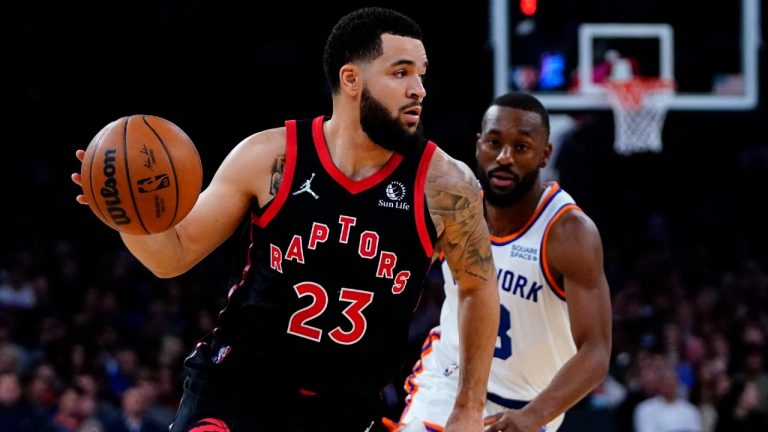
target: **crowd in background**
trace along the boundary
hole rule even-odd
[[[11,34],[22,43],[9,44],[7,79],[0,80],[7,112],[0,183],[5,186],[0,235],[0,432],[150,432],[167,430],[182,392],[182,363],[198,339],[213,328],[242,254],[233,240],[184,275],[171,279],[156,279],[124,249],[118,235],[73,200],[78,190],[67,178],[78,166],[74,154],[106,123],[127,114],[148,113],[170,118],[188,132],[200,150],[207,176],[234,144],[253,131],[281,125],[284,119],[318,115],[326,110],[321,65],[322,44],[330,24],[346,7],[328,3],[317,4],[318,11],[295,13],[294,3],[256,2],[237,10],[210,1],[142,2],[129,9],[104,3],[82,14],[71,4],[14,3]],[[661,154],[620,157],[612,153],[613,132],[610,112],[578,114],[576,128],[565,137],[554,164],[561,185],[595,221],[602,234],[613,309],[613,350],[609,378],[568,412],[562,431],[636,431],[680,430],[725,431],[768,431],[768,259],[764,201],[768,182],[768,128],[764,88],[759,108],[749,112],[670,112],[664,126],[664,149]],[[445,8],[437,20],[429,3],[401,2],[425,26],[430,60],[424,116],[427,135],[454,156],[473,166],[474,137],[483,111],[491,96],[491,73],[484,6]],[[403,372],[384,393],[385,414],[394,418],[403,403],[402,381],[416,358],[427,329],[437,322],[441,293],[437,272],[432,273],[412,330],[412,357],[405,359]],[[648,7],[650,2],[610,2]],[[703,49],[715,49],[714,44],[698,44]],[[571,2],[581,11],[584,1]]]
[[[680,215],[677,207],[660,205],[649,197],[660,196],[653,183],[627,179],[600,188],[576,175],[568,165],[578,162],[578,134],[589,134],[586,128],[566,142],[557,164],[563,185],[594,216],[604,236],[606,270],[613,295],[613,349],[610,375],[606,381],[569,412],[562,430],[633,431],[660,430],[648,420],[700,423],[703,431],[768,430],[768,255],[762,249],[761,219],[723,207],[715,215],[707,205]],[[85,206],[78,217],[93,221],[89,231],[70,236],[4,243],[0,257],[0,431],[121,431],[140,432],[161,431],[171,421],[181,393],[183,360],[201,336],[214,327],[217,313],[223,307],[229,282],[228,276],[238,261],[237,236],[187,274],[171,279],[156,279],[122,246],[118,235],[100,224]],[[404,359],[403,377],[413,363],[427,329],[436,323],[441,299],[439,272],[431,272],[412,332],[413,358]],[[753,171],[744,168],[733,172],[728,184],[706,189],[710,202],[727,204],[735,192],[727,185],[739,186]],[[632,177],[631,167],[651,167],[655,156],[637,156],[602,160],[593,156],[594,163],[606,163]],[[393,417],[402,406],[402,376],[384,392],[385,413]],[[628,196],[609,201],[605,196]]]

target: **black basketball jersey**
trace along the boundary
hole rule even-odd
[[[286,122],[287,146],[284,173],[278,194],[265,208],[252,212],[250,257],[241,280],[232,287],[217,330],[214,354],[229,350],[247,353],[248,363],[266,369],[264,373],[287,374],[300,387],[310,392],[337,392],[376,393],[390,381],[403,364],[412,314],[418,302],[431,259],[436,234],[426,204],[424,190],[427,167],[437,146],[425,140],[416,151],[403,155],[395,153],[377,173],[361,181],[351,180],[333,164],[323,134],[324,116],[311,120]]]

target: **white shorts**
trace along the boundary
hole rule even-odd
[[[459,368],[457,363],[448,361],[445,355],[440,356],[440,337],[439,330],[435,329],[430,332],[422,348],[421,358],[415,366],[412,373],[406,380],[405,387],[408,394],[406,398],[406,405],[399,421],[398,432],[442,432],[453,407],[458,391],[458,382]],[[484,410],[484,416],[504,411],[515,405],[519,401],[515,401],[507,406],[488,400]],[[563,413],[539,430],[542,432],[556,432],[565,418]]]
[[[455,363],[441,364],[435,352],[440,343],[440,332],[434,329],[428,336],[422,348],[421,358],[415,366],[412,373],[406,380],[405,387],[408,394],[406,398],[406,405],[399,422],[400,426],[397,432],[441,432],[453,408],[458,389],[458,367]]]

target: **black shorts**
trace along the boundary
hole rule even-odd
[[[182,399],[170,432],[349,432],[380,432],[385,430],[382,425],[378,395],[367,395],[336,393],[316,393],[302,389],[291,383],[289,379],[279,379],[282,374],[271,371],[259,371],[260,378],[240,376],[230,373],[223,374],[216,370],[217,365],[201,367],[201,363],[210,362],[207,350],[205,345],[185,362],[187,372]]]

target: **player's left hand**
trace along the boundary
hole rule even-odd
[[[483,422],[482,415],[482,411],[472,410],[468,409],[454,408],[445,425],[444,432],[478,432],[482,431]]]
[[[539,432],[541,429],[534,424],[518,410],[514,410],[510,409],[502,412],[487,416],[483,420],[486,427],[485,432]]]

